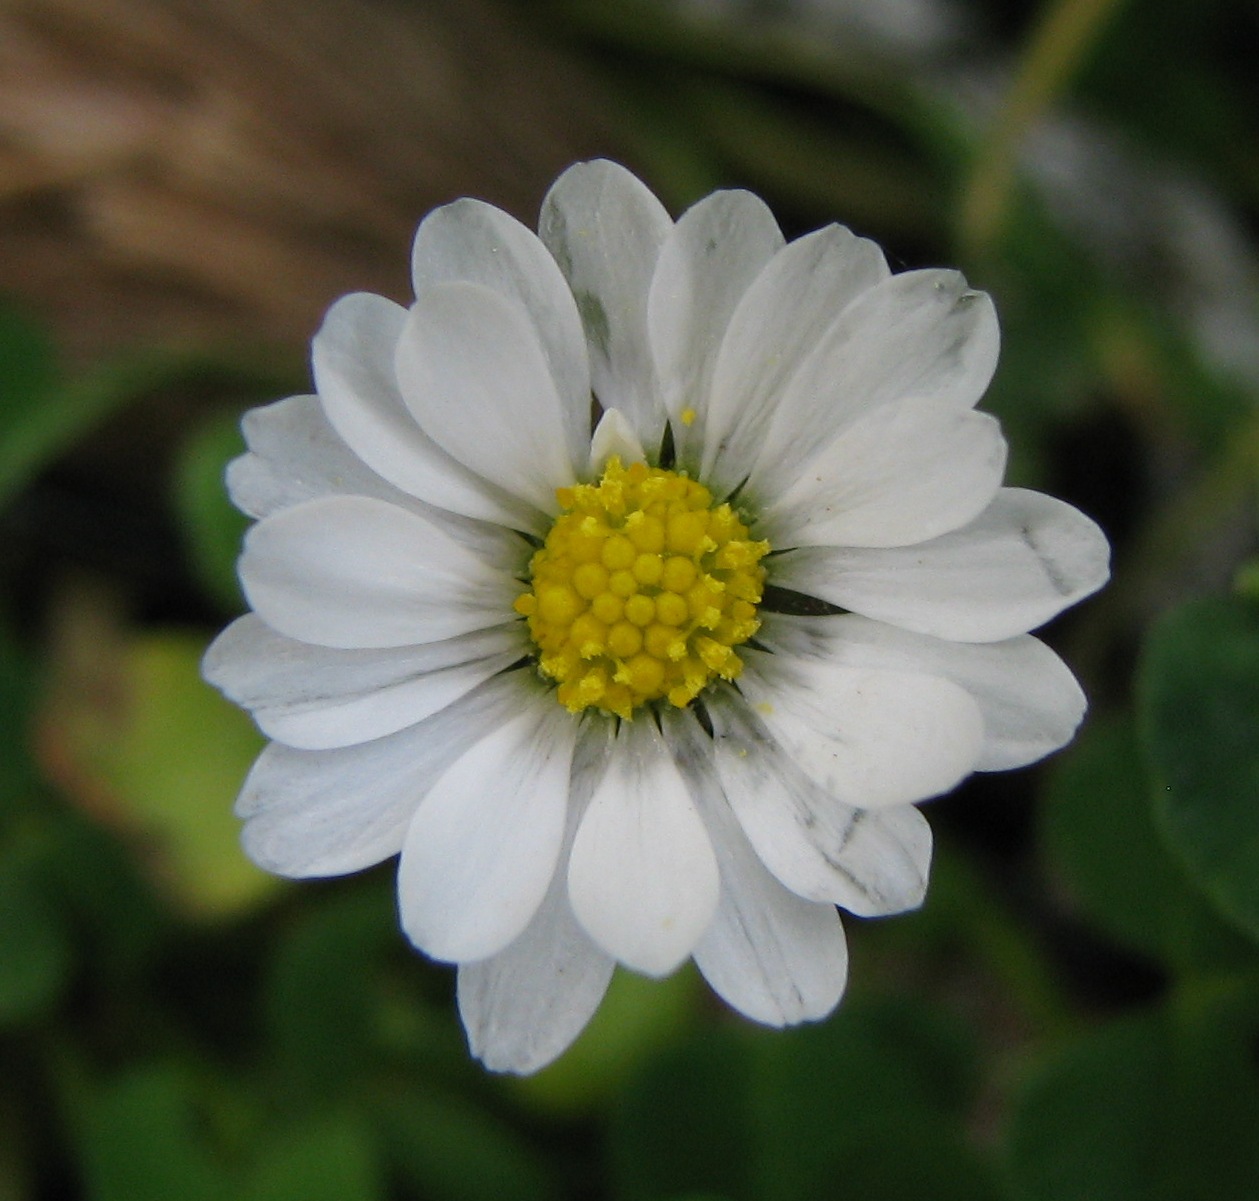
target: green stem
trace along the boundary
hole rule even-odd
[[[1113,16],[1123,0],[1056,0],[1045,12],[1024,53],[1020,67],[984,144],[980,147],[960,208],[960,234],[963,247],[977,257],[988,251],[999,237],[1016,176],[1018,150],[1027,133],[1067,88],[1109,18]]]

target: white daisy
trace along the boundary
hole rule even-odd
[[[716,192],[673,222],[656,198],[625,169],[600,160],[565,171],[544,201],[539,236],[489,204],[464,199],[431,213],[415,237],[411,309],[362,293],[336,302],[313,343],[316,396],[297,396],[246,415],[247,452],[228,471],[232,499],[253,518],[239,570],[253,612],[230,626],[207,652],[205,673],[273,738],[247,779],[238,806],[247,853],[266,869],[292,878],[350,873],[397,854],[400,921],[417,948],[459,966],[458,1002],[473,1052],[494,1070],[532,1072],[562,1052],[597,1009],[615,963],[659,977],[689,958],[736,1010],[772,1026],[823,1017],[846,984],[846,945],[836,907],[872,916],[915,908],[924,896],[932,839],[915,803],[948,791],[969,773],[1027,765],[1070,740],[1086,702],[1056,654],[1026,633],[1105,582],[1108,548],[1098,528],[1068,504],[1001,484],[1006,449],[995,419],[973,411],[995,368],[999,331],[991,302],[950,270],[891,273],[876,245],[834,225],[787,244],[764,203],[745,191]]]

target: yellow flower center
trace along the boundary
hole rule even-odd
[[[637,706],[663,698],[679,708],[689,704],[713,678],[734,679],[743,667],[734,649],[756,633],[765,572],[759,564],[770,544],[749,540],[748,530],[728,504],[713,505],[710,491],[682,474],[636,462],[627,468],[613,456],[599,481],[556,491],[562,511],[530,565],[532,589],[516,598],[515,610],[527,618],[542,673],[558,683],[557,699],[573,713],[594,706],[629,720]]]

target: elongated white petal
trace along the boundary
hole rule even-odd
[[[566,414],[565,433],[571,460],[581,462],[586,450],[589,422],[591,380],[582,326],[574,296],[552,256],[537,235],[502,210],[478,200],[463,198],[431,212],[419,226],[413,248],[412,271],[416,297],[422,297],[433,285],[459,280],[486,286],[517,306],[527,315]]]
[[[746,649],[739,689],[788,756],[824,791],[855,808],[877,808],[920,801],[948,791],[975,768],[983,743],[983,720],[972,697],[952,682],[928,674],[849,668],[806,658],[769,654]]]
[[[713,771],[711,742],[690,713],[669,709],[664,716],[664,731],[680,763],[714,841],[721,879],[721,895],[713,920],[694,951],[696,963],[710,984],[730,1005],[752,1019],[777,1026],[818,1019],[833,1010],[843,992],[847,976],[847,947],[835,905],[808,901],[784,888],[762,865],[734,819]]]
[[[312,343],[313,368],[319,395],[329,422],[353,452],[377,474],[407,493],[454,512],[520,529],[542,529],[541,516],[462,467],[421,430],[403,403],[396,376],[395,354],[407,317],[406,310],[379,296],[354,293],[334,303]]]
[[[1109,576],[1109,546],[1099,527],[1073,507],[1049,496],[1020,489],[1002,489],[987,510],[966,527],[919,545],[895,549],[802,548],[774,557],[773,584],[811,595],[875,619],[940,638],[980,642],[1004,640],[1033,629],[1102,586]]]
[[[227,468],[227,488],[236,507],[259,520],[284,508],[329,495],[371,496],[417,513],[500,569],[519,574],[527,562],[530,549],[527,541],[509,529],[441,509],[399,489],[371,470],[343,441],[329,423],[317,396],[294,396],[247,412],[241,424],[250,452],[232,461]]]
[[[566,840],[547,894],[526,930],[504,950],[487,959],[459,966],[457,1000],[472,1052],[492,1070],[525,1074],[538,1070],[563,1052],[591,1019],[605,992],[616,962],[593,943],[574,917],[568,897],[566,866],[574,832],[605,766],[607,739],[602,735],[611,724],[597,719],[581,729],[574,761]]]
[[[376,739],[422,720],[527,654],[527,639],[520,621],[421,646],[362,650],[331,649],[297,641],[273,631],[254,615],[246,615],[230,625],[211,645],[203,661],[203,676],[238,704],[250,710],[262,731],[270,738],[301,749],[328,749]]]
[[[712,847],[687,788],[651,719],[647,715],[621,725],[608,769],[577,832],[567,874],[572,905],[579,922],[600,946],[629,967],[659,977],[673,971],[692,951],[712,917],[718,898],[718,871]]]
[[[574,418],[565,410],[536,336],[523,310],[485,286],[452,281],[427,288],[414,305],[398,347],[397,370],[403,397],[419,425],[459,463],[545,513],[556,511],[555,489],[575,481],[570,439]],[[585,454],[584,426],[580,454]]]
[[[333,494],[355,494],[373,496],[404,506],[417,503],[415,498],[386,482],[349,449],[328,424],[317,396],[294,396],[246,412],[241,425],[249,451],[228,465],[227,486],[234,505],[255,519],[305,501]]]
[[[831,440],[832,432],[863,412],[905,397],[931,399],[959,408],[971,408],[982,395],[995,369],[999,338],[995,313],[987,295],[972,291],[957,272],[931,270],[899,273],[864,292],[844,310],[814,351],[803,361],[782,392],[752,475],[751,487],[756,497],[769,498],[785,490],[804,466]]]
[[[415,945],[437,960],[460,962],[482,959],[500,952],[525,929],[539,906],[554,872],[563,838],[577,721],[544,692],[538,692],[522,711],[477,741],[433,784],[412,819],[403,847],[398,876],[399,907],[404,930]]]
[[[238,571],[252,608],[275,630],[301,641],[342,648],[398,647],[450,638],[511,619],[511,600],[519,586],[416,514],[374,499],[336,495],[286,509],[255,525],[247,536]]]
[[[944,676],[967,690],[978,703],[985,723],[984,748],[975,769],[981,771],[1005,770],[1033,763],[1070,741],[1085,713],[1087,700],[1070,670],[1052,650],[1028,634],[997,643],[957,643],[911,632],[853,614],[814,619],[767,613],[757,639],[770,649],[850,666],[923,671]]]
[[[831,902],[861,916],[881,916],[917,908],[926,892],[933,841],[927,820],[910,804],[874,810],[861,809],[841,802],[809,779],[775,741],[759,718],[733,690],[721,687],[710,694],[709,711],[713,725],[715,766],[726,798],[744,833],[769,871],[791,891],[814,902]]]
[[[741,484],[756,458],[786,382],[852,300],[890,275],[882,253],[872,241],[857,237],[842,226],[831,225],[787,244],[773,256],[747,289],[731,317],[715,363],[711,395],[706,418],[701,478],[711,487],[724,494]]]
[[[529,926],[508,948],[485,960],[459,965],[457,1001],[472,1053],[492,1071],[531,1074],[550,1063],[569,1047],[593,1016],[605,994],[616,962],[593,942],[573,917],[564,875],[560,872]]]
[[[721,847],[719,859],[723,875],[722,897],[712,923],[693,954],[697,965],[713,989],[735,1009],[754,1020],[776,1027],[823,1018],[837,1006],[847,981],[848,954],[843,928],[835,905],[808,901],[789,891],[765,869],[740,835]]]
[[[1001,485],[1006,463],[1006,445],[997,421],[989,415],[916,399],[893,401],[861,415],[810,461],[805,471],[763,511],[765,534],[777,548],[804,545],[887,547],[917,544],[963,526],[987,508]]]
[[[418,724],[368,743],[325,751],[296,750],[275,742],[266,748],[247,777],[235,810],[245,822],[241,843],[249,857],[263,869],[288,877],[334,876],[363,869],[399,852],[412,814],[434,780],[477,739],[517,713],[530,694],[528,673],[516,672],[490,680]]]
[[[665,414],[659,396],[647,333],[647,295],[661,247],[674,225],[666,210],[644,184],[621,166],[604,160],[576,164],[561,175],[543,200],[539,233],[567,279],[581,315],[589,351],[593,390],[605,408],[621,409],[639,440],[655,452],[661,442]]]
[[[589,455],[589,467],[592,475],[600,475],[610,456],[618,455],[625,466],[646,458],[643,449],[631,425],[620,410],[613,408],[606,411],[597,425],[591,440]]]
[[[771,212],[755,195],[741,191],[722,191],[701,200],[682,216],[663,244],[648,297],[648,329],[664,404],[673,422],[678,461],[697,466],[713,369],[731,316],[748,287],[784,242]]]

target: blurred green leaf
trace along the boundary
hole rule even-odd
[[[23,1105],[14,1088],[9,1096],[0,1096],[0,1201],[28,1201],[36,1195],[30,1158],[29,1127],[32,1123],[29,1104]]]
[[[761,1195],[773,1201],[833,1198],[836,1180],[853,1193],[888,1201],[918,1201],[926,1195],[937,1201],[989,1201],[1000,1196],[992,1171],[969,1141],[965,1128],[978,1084],[978,1048],[968,1030],[942,1012],[909,1000],[849,1001],[825,1022],[792,1030],[764,1046],[757,1083],[757,1128],[762,1140]]]
[[[157,946],[165,923],[158,901],[139,876],[133,861],[110,833],[77,814],[61,812],[42,826],[39,853],[39,868],[58,906],[81,938],[80,955],[92,955],[85,961],[93,985],[101,989],[120,988],[141,973]]]
[[[92,689],[69,678],[49,706],[47,720],[60,757],[75,765],[70,780],[86,804],[101,811],[126,834],[144,846],[144,861],[158,884],[190,912],[203,916],[228,916],[248,908],[276,887],[276,881],[252,865],[240,850],[238,823],[231,810],[239,787],[264,742],[248,717],[207,685],[199,674],[205,640],[193,633],[166,631],[136,635],[122,630],[114,647],[98,647],[97,661],[85,666]]]
[[[143,635],[132,644],[128,658],[130,693],[129,718],[109,758],[109,777],[128,808],[127,816],[157,841],[171,886],[193,909],[208,914],[228,914],[246,908],[275,887],[275,881],[248,862],[239,846],[239,826],[231,810],[241,782],[263,743],[248,717],[204,683],[199,670],[205,643],[196,635],[168,632]]]
[[[44,330],[18,312],[6,307],[0,309],[0,506],[10,499],[43,467],[110,412],[132,398],[154,377],[153,364],[136,362],[110,366],[66,382],[59,377],[50,340]]]
[[[83,1124],[83,1167],[90,1201],[359,1201],[380,1201],[385,1195],[373,1139],[361,1118],[344,1112],[325,1113],[279,1128],[255,1121],[228,1135],[251,1106],[238,1094],[223,1091],[221,1083],[203,1078],[190,1063],[170,1061],[137,1067],[90,1092]]]
[[[29,857],[12,847],[0,848],[0,1027],[18,1024],[38,1015],[55,1001],[68,975],[72,960],[71,947],[64,923],[41,887],[41,882],[30,870]]]
[[[336,893],[285,929],[265,985],[264,1003],[269,1032],[288,1086],[309,1099],[326,1097],[331,1090],[341,1095],[353,1087],[371,1065],[370,1051],[379,1018],[372,1005],[379,997],[384,951],[398,938],[392,888],[335,885]]]
[[[35,667],[6,627],[0,627],[0,1028],[23,1023],[43,1014],[58,998],[72,969],[73,951],[69,931],[39,867],[42,790],[31,749]],[[51,354],[36,331],[28,328],[9,311],[0,307],[0,440],[7,410],[27,392],[39,392],[45,374],[51,371]]]
[[[343,1114],[320,1117],[288,1130],[266,1142],[254,1162],[248,1186],[231,1195],[245,1201],[380,1201],[386,1196],[373,1140],[361,1119]]]
[[[740,1199],[752,1197],[757,1163],[755,1115],[752,1105],[752,1063],[746,1030],[727,1027],[708,1030],[651,1059],[623,1091],[613,1114],[611,1133],[612,1168],[616,1196],[623,1201],[649,1201],[675,1195],[714,1193]]]
[[[1155,811],[1163,835],[1173,854],[1186,866],[1192,879],[1221,910],[1253,937],[1259,938],[1259,727],[1259,610],[1240,600],[1210,599],[1191,602],[1166,615],[1149,633],[1138,677],[1138,696],[1144,748],[1156,778]]]
[[[206,423],[184,445],[176,466],[174,485],[174,503],[193,569],[207,592],[226,612],[237,612],[244,606],[235,567],[249,519],[233,507],[227,495],[224,478],[227,463],[245,451],[237,414],[230,414]]]
[[[1182,162],[1199,166],[1199,174],[1210,175],[1208,164],[1230,164],[1241,146],[1254,143],[1255,113],[1247,83],[1251,77],[1228,71],[1230,38],[1250,29],[1248,8],[1231,0],[1203,0],[1189,7],[1175,0],[1146,0],[1128,7],[1104,34],[1079,83],[1091,105],[1104,105],[1135,143],[1154,146]],[[1160,87],[1149,87],[1152,78],[1158,78]]]
[[[54,386],[57,376],[54,351],[46,331],[30,318],[9,305],[0,305],[0,498],[13,489],[8,479],[22,470],[23,454],[21,443],[25,430],[39,421],[39,414]]]
[[[87,1196],[93,1201],[213,1201],[239,1195],[230,1178],[216,1160],[206,1142],[198,1105],[198,1091],[190,1071],[173,1064],[138,1067],[98,1090],[89,1104],[83,1148]]]
[[[1009,1166],[1019,1201],[1217,1201],[1252,1197],[1259,1174],[1259,1083],[1253,1065],[1259,1027],[1259,1011],[1253,991],[1203,988],[1181,994],[1166,1008],[1120,1021],[1068,1044],[1031,1073],[1014,1112],[1008,1145]]]
[[[745,1201],[829,1201],[838,1190],[893,1201],[923,1198],[986,1201],[1001,1195],[988,1167],[967,1139],[964,1126],[972,1096],[974,1048],[953,1024],[910,1002],[849,1002],[824,1023],[770,1035],[743,1026],[706,1031],[648,1065],[626,1092],[613,1129],[618,1196],[633,1201],[690,1193],[714,1193]]]
[[[1077,1017],[1072,997],[1020,917],[1014,911],[1002,887],[987,873],[982,859],[952,836],[936,836],[927,904],[892,921],[863,922],[852,931],[868,966],[856,974],[851,987],[860,990],[876,979],[904,982],[908,973],[911,995],[921,988],[965,989],[974,1004],[988,1008],[997,1023],[1035,1029],[1041,1036],[1075,1027]],[[980,1070],[972,1046],[966,1056],[971,1072]]]
[[[0,831],[5,820],[23,808],[37,788],[37,775],[30,749],[32,706],[34,690],[34,665],[20,649],[7,628],[0,626]]]
[[[1042,810],[1044,850],[1052,873],[1059,875],[1085,915],[1110,936],[1143,954],[1181,968],[1243,961],[1249,947],[1201,896],[1158,833],[1151,808],[1153,790],[1132,718],[1093,719],[1069,750],[1058,759],[1051,774]]]
[[[0,399],[5,413],[15,412],[26,406],[27,399],[45,391],[56,377],[54,348],[46,329],[33,318],[11,303],[0,303]]]
[[[377,1107],[380,1130],[397,1175],[424,1201],[551,1201],[561,1195],[545,1160],[505,1123],[467,1101],[455,1096],[430,1094],[409,1086],[390,1093]]]

